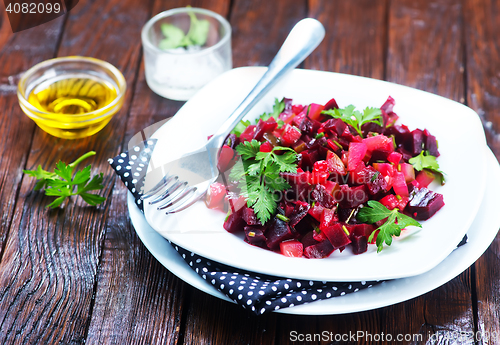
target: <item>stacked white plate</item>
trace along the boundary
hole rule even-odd
[[[396,100],[395,112],[400,116],[399,122],[408,125],[410,129],[425,128],[438,138],[441,156],[437,159],[441,168],[447,175],[447,183],[443,186],[433,184],[429,188],[444,195],[446,205],[420,229],[405,230],[403,236],[394,240],[392,245],[377,254],[375,246],[369,246],[369,251],[358,256],[347,250],[342,253],[335,252],[329,258],[317,260],[290,258],[249,245],[239,237],[226,232],[222,227],[225,216],[222,212],[208,209],[201,201],[179,214],[168,215],[145,203],[145,218],[129,196],[129,209],[132,221],[139,236],[149,250],[163,265],[180,278],[201,290],[223,299],[230,300],[196,274],[162,236],[184,248],[212,260],[238,268],[260,273],[291,278],[333,281],[393,280],[353,294],[285,309],[279,312],[294,314],[335,314],[367,310],[396,303],[418,296],[445,283],[469,267],[488,247],[500,227],[500,217],[495,216],[498,204],[496,196],[500,191],[500,168],[496,159],[487,146],[479,116],[469,108],[448,99],[408,87],[377,80],[335,73],[306,70],[294,70],[275,86],[254,108],[245,118],[254,119],[264,112],[270,112],[275,98],[293,98],[294,104],[325,103],[334,96],[341,108],[353,103],[359,110],[368,106],[381,106],[389,95]],[[150,165],[158,167],[205,143],[207,136],[213,134],[262,75],[266,68],[248,67],[229,71],[202,89],[179,110],[175,117],[160,128],[152,137],[158,139]],[[457,249],[457,245],[467,232],[469,239],[467,244]],[[146,185],[153,185],[156,181],[149,180],[153,174],[147,174]],[[489,185],[485,193],[486,180]]]

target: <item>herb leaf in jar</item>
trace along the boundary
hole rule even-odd
[[[188,13],[190,17],[190,27],[187,34],[184,34],[183,30],[172,24],[165,23],[161,25],[161,32],[165,38],[160,41],[158,45],[159,49],[166,50],[182,47],[186,48],[192,46],[203,46],[207,41],[210,23],[207,19],[199,20],[193,12],[189,11]]]

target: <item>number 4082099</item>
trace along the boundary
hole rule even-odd
[[[49,3],[37,3],[39,4],[33,3],[9,3],[6,9],[6,12],[13,13],[59,13],[61,10],[61,5],[58,3],[53,4]]]

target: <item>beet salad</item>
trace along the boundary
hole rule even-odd
[[[380,108],[356,109],[353,104],[341,109],[334,98],[324,105],[316,104],[303,105],[293,104],[292,99],[276,100],[271,113],[264,113],[255,122],[241,121],[227,138],[220,152],[218,167],[222,172],[220,180],[209,188],[206,201],[208,207],[228,211],[223,227],[230,233],[244,233],[245,241],[252,245],[278,252],[290,257],[326,258],[334,251],[349,248],[355,254],[366,252],[369,245],[377,246],[378,253],[408,226],[422,227],[419,221],[430,219],[444,204],[443,196],[427,188],[436,178],[442,185],[446,181],[436,159],[439,155],[437,138],[425,129],[410,129],[402,124],[397,124],[398,117],[393,110],[395,102],[391,96]]]

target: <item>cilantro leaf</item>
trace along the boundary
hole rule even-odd
[[[73,162],[67,165],[61,161],[57,163],[53,173],[43,170],[39,164],[37,170],[23,170],[27,175],[32,176],[40,180],[35,184],[35,190],[45,187],[45,194],[48,196],[58,196],[55,200],[46,207],[54,208],[59,206],[63,203],[65,199],[74,195],[80,195],[84,201],[93,206],[102,203],[106,198],[93,194],[87,192],[89,191],[103,189],[103,174],[97,175],[91,179],[90,173],[92,169],[90,165],[77,172],[73,175],[76,166],[83,160],[96,154],[93,150],[83,155]]]
[[[368,203],[368,207],[361,208],[356,217],[359,222],[371,224],[380,221],[386,218],[388,219],[381,226],[374,230],[367,241],[372,241],[377,230],[379,230],[376,241],[377,248],[377,252],[382,251],[384,242],[388,245],[391,245],[393,236],[400,236],[401,230],[409,226],[414,226],[421,227],[420,223],[412,218],[400,213],[397,208],[393,209],[392,211],[388,209],[378,201],[370,200]]]
[[[180,47],[185,39],[185,35],[183,30],[172,24],[163,23],[160,28],[162,33],[165,38],[160,41],[158,47],[163,50],[174,49]]]
[[[356,110],[354,105],[350,105],[342,109],[331,109],[323,111],[321,113],[340,119],[355,129],[362,138],[363,136],[361,128],[364,124],[372,122],[377,124],[383,127],[383,121],[382,114],[380,108],[376,108],[368,107],[364,109],[362,114],[360,111]]]
[[[277,207],[277,203],[275,199],[275,192],[283,191],[291,187],[280,175],[281,172],[297,172],[297,156],[294,150],[286,147],[277,146],[270,152],[260,152],[260,147],[261,143],[256,140],[251,140],[253,141],[240,143],[236,148],[237,152],[241,155],[242,161],[237,162],[229,174],[230,179],[239,181],[238,185],[241,195],[247,197],[247,206],[253,208],[258,219],[264,224],[269,221],[271,217],[276,211]],[[279,156],[277,152],[281,153]]]
[[[236,147],[237,152],[241,155],[244,160],[253,159],[259,153],[260,147],[260,142],[254,139],[251,141],[249,141],[241,143]]]
[[[438,174],[440,176],[441,184],[444,185],[445,181],[444,172],[441,171],[438,163],[435,156],[430,155],[428,151],[426,151],[424,156],[424,151],[422,150],[419,155],[409,159],[409,163],[413,165],[414,169],[420,171],[424,169],[427,169]]]

